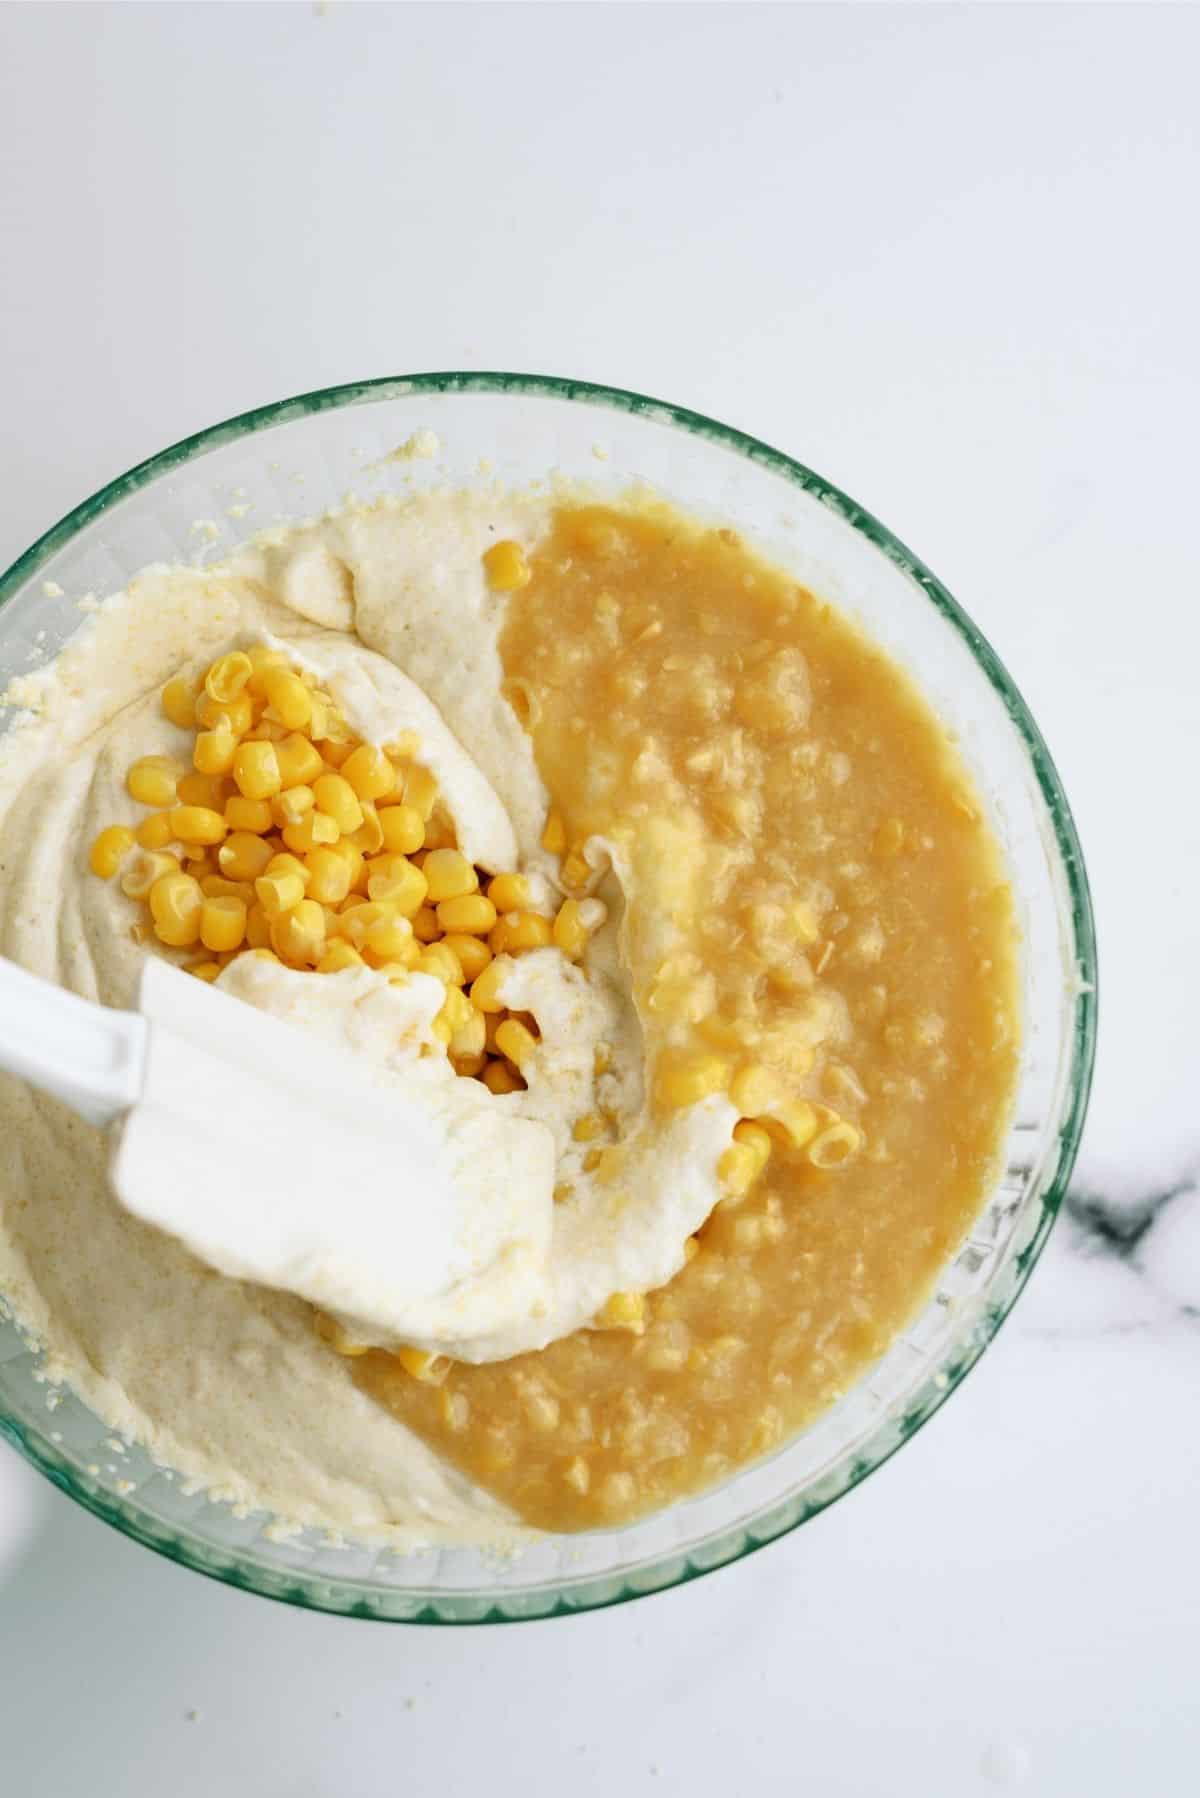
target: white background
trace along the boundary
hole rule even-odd
[[[499,1630],[396,1630],[294,1613],[203,1582],[104,1530],[0,1452],[0,1790],[57,1798],[381,1798],[393,1794],[793,1793],[964,1798],[1008,1787],[1041,1798],[1176,1798],[1200,1783],[1196,1518],[1200,1492],[1197,974],[1200,306],[1200,12],[1189,7],[281,6],[0,6],[0,564],[111,475],[199,426],[289,393],[361,376],[458,366],[527,369],[611,381],[697,407],[793,452],[865,502],[926,558],[992,637],[1041,720],[1072,796],[1095,883],[1103,962],[1103,1045],[1078,1189],[1101,1194],[1118,1223],[1172,1184],[1193,1186],[1126,1255],[1064,1222],[1018,1311],[967,1386],[900,1457],[830,1513],[756,1558],[678,1591],[600,1615]]]

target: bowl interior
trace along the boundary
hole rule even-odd
[[[911,1326],[860,1384],[801,1436],[719,1488],[621,1530],[542,1539],[515,1560],[463,1547],[405,1556],[370,1546],[330,1547],[316,1532],[277,1542],[264,1515],[241,1518],[193,1493],[135,1448],[114,1458],[107,1428],[69,1392],[46,1384],[35,1348],[0,1315],[0,1431],[63,1490],[131,1536],[202,1572],[295,1604],[381,1619],[448,1622],[521,1619],[617,1602],[694,1577],[752,1550],[809,1518],[870,1473],[923,1424],[973,1364],[1016,1299],[1048,1231],[1072,1166],[1086,1105],[1094,1037],[1094,944],[1087,882],[1069,811],[1047,750],[1017,691],[986,642],[932,574],[873,518],[810,470],[741,434],[683,410],[615,390],[529,376],[445,374],[373,382],[304,396],[213,428],[125,474],[51,530],[0,581],[0,686],[48,660],[81,623],[79,600],[112,592],[150,562],[211,562],[240,539],[273,523],[318,514],[345,499],[496,480],[521,487],[562,474],[616,493],[639,478],[693,513],[733,525],[780,566],[842,607],[906,667],[958,737],[1007,852],[1023,923],[1025,1035],[1018,1096],[1001,1176],[970,1236]]]

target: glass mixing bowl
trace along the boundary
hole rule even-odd
[[[1025,1035],[1019,1090],[1001,1175],[970,1235],[909,1328],[861,1382],[804,1434],[721,1486],[622,1529],[540,1539],[513,1560],[459,1547],[404,1556],[368,1545],[332,1548],[318,1534],[272,1541],[265,1515],[241,1516],[184,1489],[135,1448],[114,1462],[106,1427],[67,1391],[53,1391],[39,1375],[38,1354],[12,1321],[0,1321],[0,1432],[60,1489],[134,1539],[199,1572],[290,1603],[363,1618],[440,1623],[519,1620],[599,1607],[667,1588],[737,1559],[801,1524],[854,1487],[914,1434],[964,1378],[1016,1300],[1046,1238],[1069,1177],[1084,1117],[1095,1041],[1095,948],[1087,879],[1067,802],[1042,737],[1012,681],[973,623],[928,569],[868,513],[811,470],[746,435],[683,409],[588,383],[513,374],[446,373],[366,382],[308,394],[238,417],[166,450],[113,482],[47,533],[0,580],[0,685],[49,659],[80,624],[79,599],[111,592],[149,562],[214,560],[232,542],[275,521],[319,513],[345,498],[494,479],[521,486],[563,473],[616,490],[638,477],[691,511],[734,526],[777,563],[839,605],[907,667],[954,733],[991,806],[1023,912]]]

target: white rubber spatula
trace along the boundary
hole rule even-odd
[[[354,1323],[375,1343],[439,1340],[454,1336],[456,1324],[484,1328],[493,1309],[509,1314],[544,1265],[552,1212],[554,1144],[547,1127],[479,1104],[447,1131],[397,1084],[380,1084],[369,1065],[152,957],[144,963],[137,1014],[103,1008],[53,986],[0,957],[0,1068],[17,1074],[96,1125],[117,1124],[109,1174],[124,1208],[167,1232],[222,1274],[293,1292]],[[508,1182],[497,1178],[497,1163],[510,1156],[530,1177]]]

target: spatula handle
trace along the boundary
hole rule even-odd
[[[0,1068],[19,1076],[64,1103],[92,1124],[108,1124],[135,1103],[142,1089],[147,1026],[140,1015],[101,1007],[32,975],[10,961],[0,957]]]

